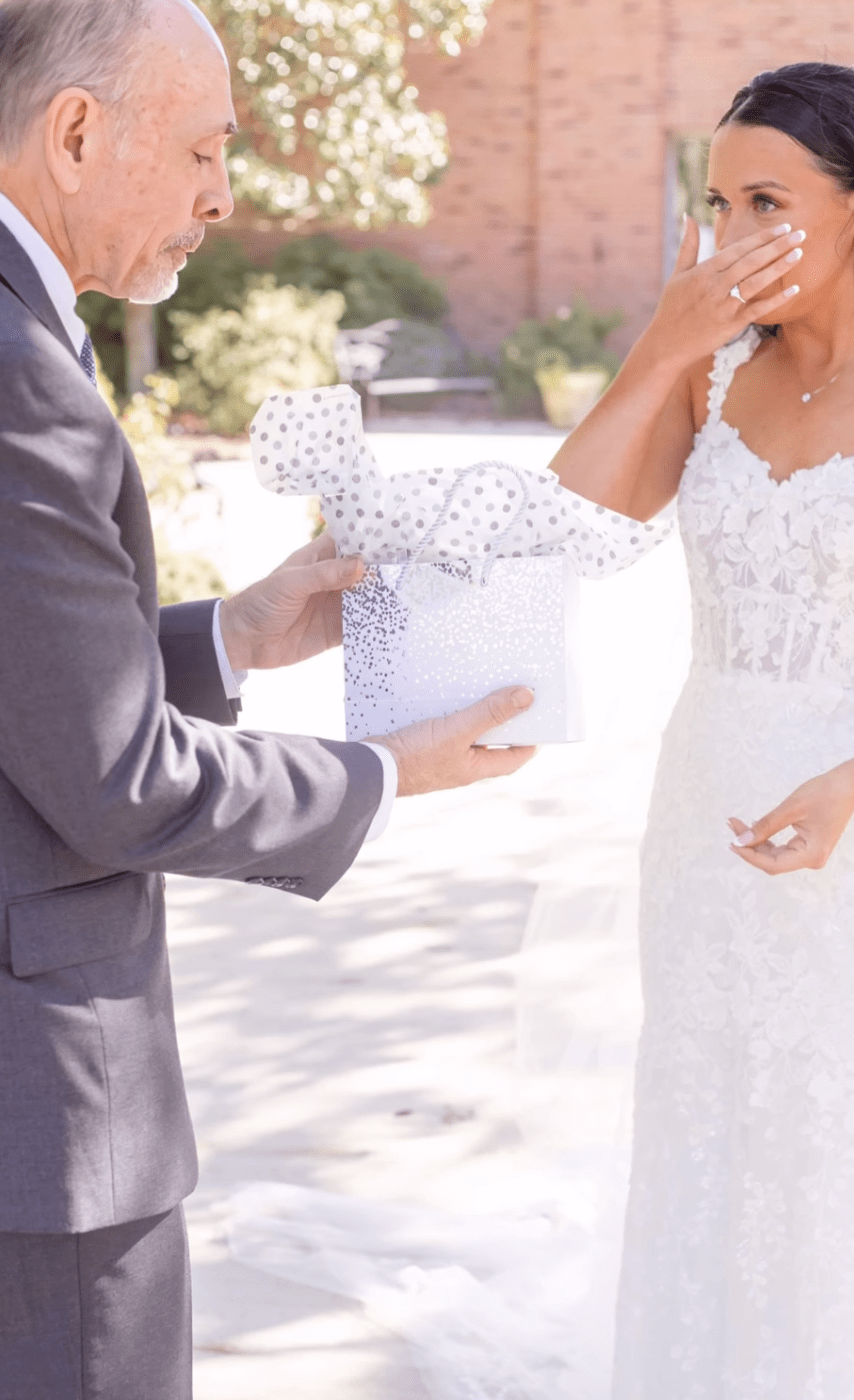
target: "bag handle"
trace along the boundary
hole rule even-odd
[[[415,550],[406,562],[395,586],[395,592],[399,593],[410,570],[415,565],[446,523],[457,492],[470,475],[492,469],[509,473],[515,477],[522,487],[523,498],[514,516],[503,533],[496,542],[495,551],[484,563],[480,579],[480,587],[487,586],[493,563],[501,546],[515,528],[527,508],[530,497],[530,487],[523,473],[517,467],[498,462],[481,462],[464,469],[447,488],[443,504],[437,517],[425,532]]]

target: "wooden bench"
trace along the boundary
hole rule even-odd
[[[430,369],[430,353],[416,343],[421,335],[445,337],[446,346],[440,346],[435,358],[441,362],[443,350],[462,362],[459,367],[464,367],[465,349],[452,332],[406,323],[397,319],[387,319],[367,327],[344,330],[337,335],[335,352],[340,380],[358,388],[363,400],[366,421],[378,418],[383,400],[395,397],[444,393],[471,393],[494,394],[497,382],[490,376],[411,373],[405,377],[382,377],[383,365],[398,336],[415,338],[414,352],[407,357],[415,361],[413,367]],[[447,370],[454,367],[446,363]]]
[[[443,393],[480,393],[493,394],[496,389],[495,379],[485,376],[440,378],[430,377],[387,379],[373,379],[363,385],[367,399],[367,421],[380,417],[380,407],[383,400],[397,396]]]

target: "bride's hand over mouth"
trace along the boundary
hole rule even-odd
[[[782,307],[791,305],[799,290],[796,284],[785,286],[803,257],[804,231],[782,224],[744,236],[698,265],[699,226],[689,218],[673,275],[665,288],[652,321],[632,348],[615,380],[558,451],[551,465],[565,488],[633,519],[649,520],[674,497],[698,426],[694,409],[691,372],[709,360],[714,353],[755,323],[774,324]]]
[[[749,864],[772,875],[803,869],[821,869],[826,865],[854,812],[854,760],[850,760],[801,785],[772,811],[749,826],[735,817],[728,823],[736,838],[731,849]],[[796,834],[787,842],[775,845],[771,838],[788,827],[794,828]]]
[[[785,224],[744,237],[698,264],[699,228],[694,218],[685,218],[685,232],[673,274],[665,288],[657,310],[644,338],[649,349],[670,360],[677,354],[680,361],[689,366],[711,354],[754,323],[773,323],[775,311],[789,304],[800,288],[795,283],[782,290],[777,284],[793,272],[801,258],[805,232]]]

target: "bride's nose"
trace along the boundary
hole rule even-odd
[[[716,249],[721,251],[740,240],[758,232],[762,226],[757,218],[749,210],[742,213],[733,210],[728,212],[716,225],[715,234]]]

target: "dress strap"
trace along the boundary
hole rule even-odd
[[[751,325],[744,333],[718,350],[715,355],[712,369],[709,374],[710,385],[708,393],[708,426],[714,426],[720,421],[724,402],[736,370],[751,358],[759,344],[761,337],[759,331]]]

